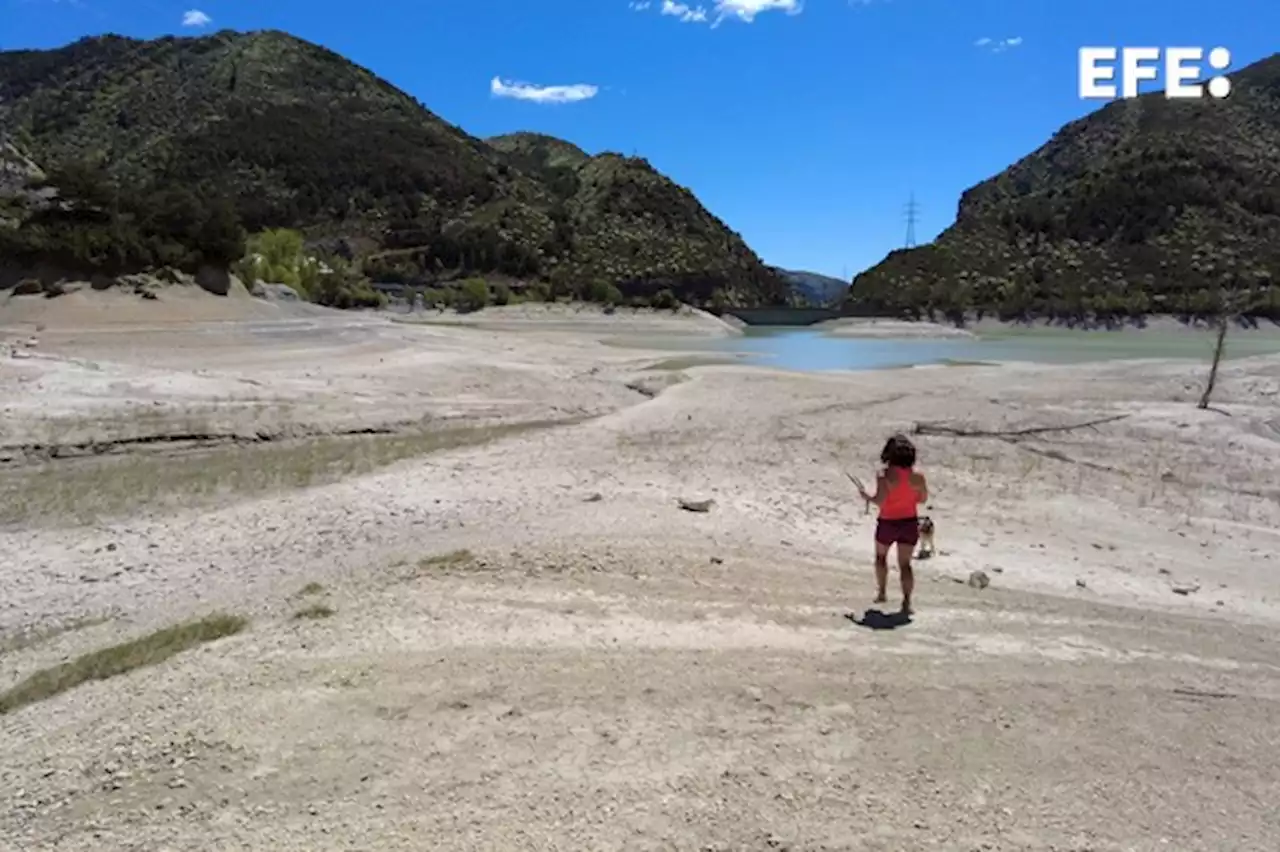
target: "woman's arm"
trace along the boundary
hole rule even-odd
[[[926,478],[923,474],[913,474],[913,487],[919,497],[919,502],[923,504],[928,502],[929,498],[928,484]]]
[[[877,473],[876,490],[870,499],[877,507],[881,507],[887,498],[889,491],[889,486],[888,477],[886,472]]]

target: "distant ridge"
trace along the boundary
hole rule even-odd
[[[806,306],[825,307],[839,302],[848,291],[850,283],[846,280],[811,272],[784,269],[775,267],[778,273],[786,279],[790,285],[794,296]]]

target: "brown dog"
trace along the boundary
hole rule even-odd
[[[935,528],[934,522],[927,516],[922,516],[919,520],[920,546],[919,552],[916,558],[925,559],[932,557],[935,552],[934,536]]]

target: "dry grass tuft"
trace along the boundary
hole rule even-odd
[[[103,624],[109,620],[105,615],[87,618],[76,619],[56,626],[28,629],[0,638],[0,654],[10,653],[26,649],[56,638],[65,634]]]
[[[418,568],[424,570],[456,567],[474,561],[474,556],[469,550],[457,550],[448,553],[425,557],[418,562]]]
[[[239,633],[247,627],[248,621],[242,617],[218,614],[202,619],[161,629],[140,638],[85,654],[67,662],[36,672],[0,695],[0,715],[11,713],[21,708],[56,696],[91,681],[107,679],[145,667],[159,664],[180,653],[202,644]]]
[[[464,427],[389,435],[343,437],[328,436],[288,442],[223,446],[171,456],[143,453],[46,463],[34,468],[0,471],[0,525],[91,523],[148,508],[175,508],[207,504],[227,499],[323,485],[375,471],[400,461],[448,450],[484,444],[527,431],[563,424],[559,421],[536,421],[527,423]]]

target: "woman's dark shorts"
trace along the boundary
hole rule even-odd
[[[919,542],[919,522],[917,518],[897,519],[892,520],[878,519],[875,534],[875,540],[878,544],[886,546],[896,544],[913,547]]]

